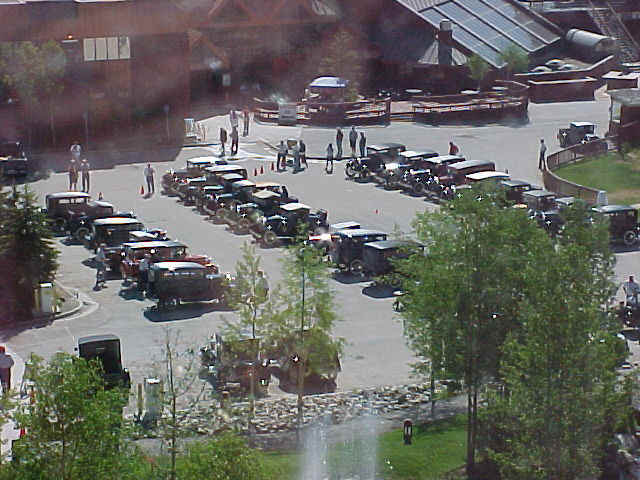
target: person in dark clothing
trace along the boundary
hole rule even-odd
[[[280,143],[278,147],[277,162],[278,171],[283,170],[281,169],[286,169],[286,158],[287,148],[283,140],[280,140]]]
[[[330,143],[327,148],[327,152],[325,169],[327,173],[332,173],[333,171],[333,166],[334,156],[333,147],[331,143]]]
[[[244,110],[243,111],[243,136],[248,136],[249,132],[249,128],[250,114],[248,106],[245,106]]]
[[[238,150],[238,139],[239,141],[237,127],[233,127],[231,134],[231,155],[233,155],[237,154]]]
[[[451,141],[449,143],[449,155],[458,155],[459,151],[459,147]]]
[[[336,136],[336,145],[337,149],[336,154],[336,159],[339,160],[342,158],[342,148],[343,138],[344,136],[342,130],[338,126]]]
[[[306,158],[306,145],[302,139],[300,139],[299,142],[299,147],[300,163],[304,165],[306,169],[308,166]]]
[[[349,134],[349,141],[351,149],[351,156],[352,158],[356,158],[356,149],[358,137],[358,135],[356,131],[354,126],[352,126],[350,131]]]
[[[360,154],[361,158],[365,157],[366,145],[366,139],[365,134],[364,132],[360,132],[359,146]]]
[[[227,139],[227,132],[225,128],[221,126],[219,137],[220,135],[221,151],[220,156],[224,156],[225,154],[225,146]]]
[[[539,160],[539,164],[538,169],[543,170],[545,166],[546,158],[546,152],[547,148],[544,142],[544,139],[541,139],[540,141]]]

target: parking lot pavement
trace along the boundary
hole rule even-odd
[[[92,291],[94,272],[85,262],[93,255],[80,245],[66,245],[57,241],[61,251],[59,281],[70,287],[78,289],[100,305],[97,310],[88,315],[66,319],[43,328],[23,331],[8,339],[14,350],[26,358],[31,350],[47,356],[58,350],[72,351],[79,336],[113,332],[122,338],[124,366],[131,368],[133,383],[139,382],[153,370],[154,359],[158,359],[165,330],[178,330],[185,340],[200,345],[233,314],[210,307],[191,307],[170,315],[158,316],[150,314],[151,301],[126,294],[119,279],[108,280],[106,288],[98,292]],[[253,125],[249,139],[240,139],[240,155],[232,161],[246,165],[252,179],[277,181],[286,184],[290,193],[312,207],[329,210],[329,223],[354,220],[363,226],[391,232],[396,228],[409,233],[415,213],[438,207],[422,199],[396,191],[387,191],[372,184],[345,181],[344,162],[336,162],[334,174],[326,174],[321,163],[310,163],[309,168],[299,173],[271,171],[274,153],[258,140],[264,138],[274,142],[280,138],[301,135],[307,143],[310,153],[323,152],[326,143],[334,138],[335,129],[265,126]],[[409,148],[427,147],[443,152],[452,138],[467,157],[494,160],[499,168],[508,169],[514,177],[541,183],[537,167],[538,138],[549,138],[550,151],[554,151],[556,130],[575,120],[589,119],[598,123],[601,134],[608,115],[608,103],[604,101],[530,105],[528,124],[435,127],[402,123],[366,129],[369,143],[391,141],[406,143]],[[380,295],[367,288],[368,283],[337,277],[333,282],[340,319],[334,332],[347,341],[337,388],[345,390],[367,386],[400,384],[412,382],[410,364],[416,360],[405,344],[401,324],[391,308],[393,299],[388,295]],[[100,192],[120,210],[133,210],[147,227],[165,227],[171,237],[189,245],[191,253],[208,253],[220,266],[222,271],[233,271],[240,254],[240,246],[251,237],[232,234],[221,225],[208,222],[191,208],[158,193],[150,197],[140,196],[144,164],[133,163],[92,172],[92,192]],[[183,167],[187,158],[218,154],[217,145],[184,148],[173,161],[155,163],[157,192],[164,169]],[[264,268],[272,286],[280,279],[282,248],[259,249]],[[31,185],[42,199],[46,193],[66,190],[68,178],[62,173]],[[622,279],[629,271],[637,273],[638,256],[635,251],[621,256],[617,272]],[[210,128],[229,121],[225,116],[205,120]]]

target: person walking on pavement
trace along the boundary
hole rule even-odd
[[[221,145],[221,151],[220,156],[225,156],[225,146],[227,139],[227,133],[226,128],[222,127],[220,128],[219,137]]]
[[[154,180],[155,171],[149,162],[144,170],[144,174],[146,181],[147,187],[147,191],[149,195],[155,193],[155,189]]]
[[[352,158],[356,158],[356,149],[358,137],[358,135],[355,129],[355,126],[352,126],[350,131],[349,134],[349,141],[351,149],[351,156]]]
[[[299,142],[299,150],[300,160],[301,164],[304,164],[305,168],[309,168],[308,167],[306,156],[306,145],[302,139],[300,139]]]
[[[80,169],[82,177],[82,191],[88,193],[90,189],[90,166],[86,158],[83,158],[80,164]]]
[[[232,129],[238,127],[238,119],[236,111],[232,108],[229,114],[230,121],[230,125]]]
[[[94,286],[94,290],[98,290],[102,282],[103,284],[105,280],[106,264],[106,260],[107,260],[105,251],[106,245],[105,243],[101,243],[97,250],[94,260],[96,265],[96,281]]]
[[[326,162],[325,169],[328,174],[329,172],[329,174],[333,172],[333,164],[334,158],[333,145],[330,143],[327,148]]]
[[[249,128],[250,114],[248,106],[245,106],[244,110],[243,111],[243,136],[245,137],[249,135]]]
[[[278,171],[283,170],[281,169],[286,169],[286,155],[287,149],[285,145],[283,140],[280,140],[280,143],[278,147],[277,162]]]
[[[342,158],[342,148],[343,138],[344,136],[342,131],[340,127],[337,128],[336,137],[336,144],[337,150],[336,155],[336,159],[339,160]]]
[[[543,170],[546,160],[546,152],[547,148],[544,142],[544,139],[541,139],[540,142],[539,158],[539,162],[538,169]]]
[[[237,127],[233,127],[231,133],[231,155],[236,155],[238,151],[238,142],[239,140],[238,135],[238,131]]]
[[[7,354],[6,351],[5,346],[0,346],[0,383],[2,386],[3,394],[8,394],[11,387],[11,369],[15,363],[11,355]]]
[[[69,191],[76,191],[77,187],[78,175],[78,169],[77,165],[76,160],[72,158],[69,167],[68,171],[69,179]]]
[[[449,155],[458,155],[459,151],[459,147],[451,141],[449,143]]]
[[[81,146],[77,140],[76,139],[72,145],[71,144],[70,151],[73,160],[74,159],[77,162],[79,162],[82,152],[82,148]]]
[[[258,270],[257,275],[258,273],[258,278],[257,278],[255,295],[256,299],[256,303],[259,304],[264,303],[268,298],[269,290],[269,286],[268,281],[263,270]]]
[[[362,130],[360,133],[359,146],[360,153],[360,157],[363,158],[365,157],[366,145],[366,139],[365,134]]]

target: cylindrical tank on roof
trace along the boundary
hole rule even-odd
[[[617,46],[616,39],[612,37],[606,36],[592,32],[578,29],[570,29],[565,36],[566,41],[572,46],[588,56],[600,55],[601,56],[615,53]]]

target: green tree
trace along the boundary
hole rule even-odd
[[[481,387],[487,382],[499,378],[503,342],[508,334],[519,327],[519,304],[524,286],[522,274],[530,258],[542,257],[551,246],[551,240],[528,219],[525,213],[518,209],[505,209],[500,207],[498,193],[475,189],[467,194],[453,200],[450,206],[438,212],[419,214],[413,224],[419,241],[424,244],[428,255],[414,255],[398,262],[398,267],[407,280],[404,286],[406,292],[403,315],[405,323],[405,332],[410,346],[416,354],[430,360],[417,368],[423,373],[442,379],[453,379],[463,383],[467,397],[468,411],[467,467],[471,471],[475,463],[478,403],[478,395]]]
[[[336,76],[349,80],[346,95],[346,99],[350,101],[357,101],[358,94],[364,80],[365,80],[366,68],[365,60],[362,55],[362,47],[355,36],[346,30],[341,29],[337,31],[327,44],[324,47],[324,56],[320,59],[317,69],[317,74],[321,76]]]
[[[289,353],[297,354],[298,434],[302,424],[304,385],[305,374],[312,372],[323,373],[323,369],[334,364],[336,357],[342,352],[343,340],[332,338],[332,330],[337,318],[334,294],[329,283],[329,274],[323,260],[321,251],[302,239],[309,237],[304,229],[295,241],[287,250],[283,262],[283,280],[274,293],[276,297],[276,307],[270,321],[266,326],[266,333],[269,343]]]
[[[58,265],[56,261],[58,254],[52,243],[52,234],[48,226],[47,219],[38,206],[35,194],[26,186],[23,192],[16,191],[10,205],[5,208],[5,213],[0,224],[0,257],[6,262],[8,271],[14,272],[7,281],[9,291],[7,297],[12,300],[9,310],[13,312],[15,319],[25,319],[31,318],[34,301],[34,289],[39,283],[52,281]]]
[[[500,440],[491,447],[504,479],[567,479],[597,477],[605,446],[628,411],[628,398],[624,389],[620,389],[615,369],[625,355],[616,336],[620,322],[605,309],[616,288],[612,282],[614,258],[610,250],[607,226],[601,223],[587,223],[585,207],[579,206],[567,212],[569,217],[562,240],[542,258],[530,263],[522,274],[526,281],[525,294],[520,305],[522,327],[520,331],[512,333],[505,344],[502,368],[505,394],[490,403],[487,418],[487,425],[495,425],[492,437]]]
[[[67,61],[66,56],[59,43],[51,40],[40,44],[28,41],[22,42],[0,43],[0,71],[4,72],[2,79],[5,84],[16,91],[29,112],[37,108],[39,103],[45,103],[48,109],[52,142],[55,146],[56,138],[53,110],[54,101],[63,91],[64,86],[62,82],[64,75]]]
[[[467,57],[466,65],[470,72],[471,78],[475,80],[478,84],[478,88],[481,89],[482,82],[485,77],[489,71],[490,67],[489,65],[483,58],[476,54],[472,54],[471,56]]]
[[[228,433],[224,433],[204,442],[198,442],[190,444],[183,455],[179,459],[177,469],[179,480],[189,480],[199,478],[205,478],[209,480],[226,480],[233,479],[256,480],[266,480],[273,478],[267,468],[259,451],[251,449],[241,437]]]
[[[18,462],[13,462],[9,470],[14,474],[13,478],[36,479],[57,479],[66,480],[91,478],[97,479],[130,478],[125,467],[128,461],[123,462],[131,452],[123,438],[122,411],[127,393],[117,389],[105,390],[100,365],[65,353],[58,353],[47,363],[37,356],[32,356],[27,381],[33,397],[33,403],[20,403],[13,416],[15,423],[26,431],[26,435],[16,444],[13,452]]]
[[[500,53],[499,57],[506,65],[507,73],[509,77],[515,73],[519,73],[527,71],[529,66],[529,61],[527,52],[520,47],[514,44],[511,44],[502,51]]]

